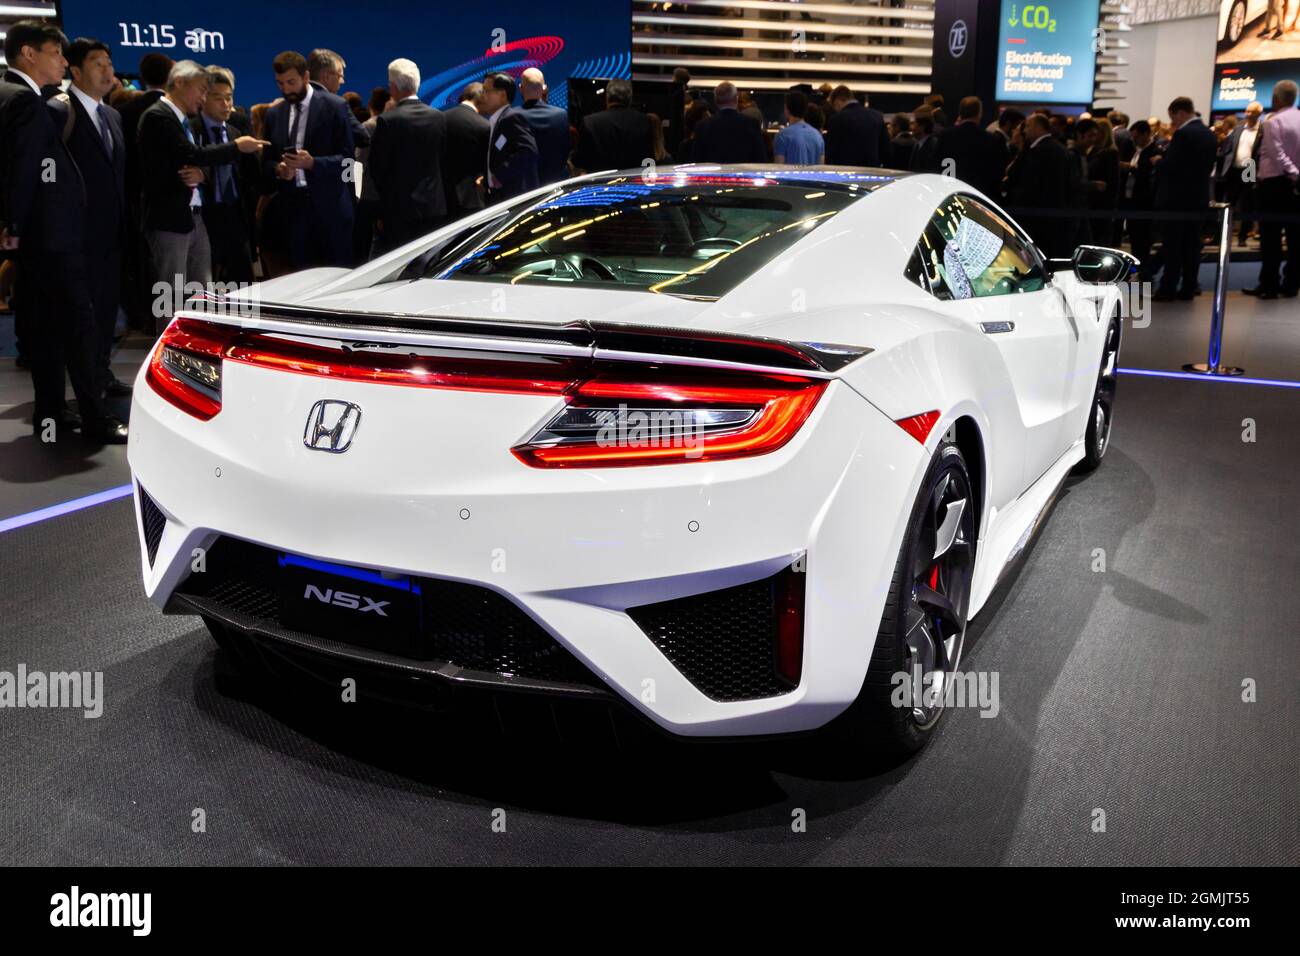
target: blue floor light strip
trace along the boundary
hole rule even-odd
[[[27,513],[0,519],[0,533],[5,532],[111,501],[130,496],[133,492],[133,485],[125,484],[111,489],[61,503]]]
[[[1300,382],[1294,381],[1256,378],[1241,376],[1211,375],[1191,372],[1154,370],[1134,368],[1118,368],[1119,373],[1141,376],[1202,381],[1212,381],[1289,388],[1300,388]]]

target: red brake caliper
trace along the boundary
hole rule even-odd
[[[939,567],[937,563],[933,567],[930,575],[929,586],[932,590],[937,590],[939,574]]]

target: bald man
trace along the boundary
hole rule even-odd
[[[1259,136],[1263,104],[1255,100],[1246,107],[1244,121],[1237,124],[1225,140],[1222,149],[1218,173],[1224,184],[1224,200],[1237,208],[1239,228],[1239,243],[1244,245],[1253,227],[1249,214],[1255,210],[1254,193],[1255,179],[1254,170],[1258,162],[1261,140]],[[1249,169],[1251,176],[1245,175]]]
[[[527,68],[520,77],[520,84],[524,114],[532,130],[537,144],[539,156],[539,184],[544,185],[569,178],[568,160],[571,144],[569,121],[566,111],[546,103],[547,86],[542,71],[536,68]]]

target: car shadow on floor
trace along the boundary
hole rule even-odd
[[[1134,581],[1087,573],[1087,553],[1094,545],[1114,554],[1151,508],[1155,495],[1150,481],[1132,459],[1113,449],[1106,468],[1082,487],[1073,479],[1023,556],[970,628],[965,669],[997,669],[1014,678],[1014,696],[1003,696],[1000,719],[984,720],[969,711],[952,713],[922,754],[908,759],[865,759],[830,750],[809,738],[751,744],[654,742],[566,744],[545,733],[514,738],[411,709],[341,703],[335,690],[327,700],[259,686],[233,669],[231,660],[199,631],[185,637],[197,645],[167,678],[176,696],[191,695],[203,713],[259,750],[311,765],[301,776],[312,781],[338,774],[389,792],[472,806],[508,806],[557,817],[704,833],[769,830],[796,807],[819,821],[819,834],[831,840],[857,826],[909,830],[911,813],[980,821],[981,841],[946,854],[949,862],[999,862],[1015,835],[1037,760],[1037,731],[1044,700],[1085,630],[1094,604],[1108,586],[1146,602],[1146,608],[1180,619],[1191,611],[1175,601],[1163,605]],[[1123,513],[1095,522],[1095,497],[1124,495]],[[1039,616],[1038,603],[1063,587],[1076,592],[1053,608],[1048,622]],[[908,859],[941,857],[944,848],[921,845]],[[1024,642],[1032,641],[1032,674],[1018,673],[1027,656]],[[979,786],[952,787],[953,778],[981,782]],[[248,806],[245,815],[256,819],[257,806]],[[1080,538],[1078,524],[1091,525]]]

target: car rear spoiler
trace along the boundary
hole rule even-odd
[[[556,326],[508,320],[465,319],[413,314],[334,310],[255,302],[204,294],[191,298],[179,316],[283,334],[318,335],[366,347],[403,344],[479,351],[578,356],[615,361],[653,361],[677,365],[700,365],[790,371],[825,378],[872,351],[869,347],[785,340],[678,328],[605,323],[582,319]]]

